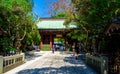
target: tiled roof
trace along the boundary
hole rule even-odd
[[[71,24],[70,25],[66,27],[64,24],[63,26],[65,19],[54,19],[48,18],[46,19],[39,19],[41,20],[37,23],[38,29],[67,29],[76,28],[76,26]]]

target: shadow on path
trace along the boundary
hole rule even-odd
[[[82,66],[74,67],[76,66],[62,66],[64,67],[57,68],[53,68],[49,67],[41,68],[29,69],[23,70],[17,73],[18,74],[94,74],[96,73],[90,72],[86,72],[88,73],[84,72],[87,71],[87,68]]]
[[[78,60],[76,60],[74,56],[72,55],[74,54],[68,53],[71,55],[69,57],[65,57],[63,60],[66,62],[69,62],[71,64],[84,64],[85,62],[85,54],[79,54],[78,56]]]
[[[82,74],[97,74],[97,72],[96,71],[92,69],[88,66],[85,64],[85,54],[79,54],[77,61],[73,55],[72,55],[68,57],[65,57],[63,60],[68,63],[73,64],[74,64],[76,68],[78,68],[82,71],[84,71],[84,73]],[[77,73],[80,74],[82,73]],[[77,70],[78,69],[76,69],[76,70]],[[83,70],[81,70],[81,69],[82,69]]]
[[[72,53],[67,53],[68,54],[70,54],[71,56],[66,57],[63,59],[60,57],[56,58],[56,60],[62,60],[66,63],[68,63],[64,66],[60,66],[59,68],[59,65],[56,69],[56,67],[43,67],[39,68],[27,69],[19,71],[17,74],[97,74],[95,71],[85,65],[83,60],[81,59],[86,57],[83,56],[85,55],[80,54],[78,60],[75,60],[73,56],[71,54]],[[67,52],[61,52],[61,54],[66,54],[66,53]],[[69,65],[70,64],[72,65]]]
[[[26,52],[25,55],[25,60],[28,61],[33,60],[38,57],[42,56],[43,55],[39,53],[39,54],[33,52],[35,51],[29,51],[31,52]]]

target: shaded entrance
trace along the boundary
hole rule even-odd
[[[54,42],[53,43],[55,50],[64,51],[65,49],[65,39],[63,38],[54,38]]]
[[[40,30],[41,37],[40,48],[42,50],[52,50],[52,46],[55,41],[53,40],[56,38],[64,38],[65,40],[66,51],[67,49],[68,51],[68,37],[66,36],[68,31],[66,30],[67,31],[63,30],[65,31],[59,30],[60,31],[55,30],[57,31],[53,30],[50,30],[46,29],[48,30],[44,30],[42,31]]]
[[[77,27],[75,25],[71,25],[66,27],[64,24],[63,26],[65,19],[59,19],[47,18],[43,18],[45,19],[40,19],[40,20],[37,24],[41,37],[40,48],[40,50],[52,50],[52,46],[54,42],[54,38],[61,38],[65,39],[65,45],[66,49],[65,47],[66,51],[68,50],[68,43],[69,43],[71,39],[69,39],[69,36],[68,38],[67,33],[68,33],[72,30],[70,29],[74,29]]]

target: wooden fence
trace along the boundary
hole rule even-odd
[[[14,68],[24,63],[25,58],[25,54],[23,53],[19,53],[21,54],[17,54],[9,56],[4,56],[6,57],[0,56],[0,74],[1,74]]]
[[[86,56],[86,64],[94,69],[100,74],[108,74],[108,58],[106,57],[100,57],[91,55],[87,53]]]

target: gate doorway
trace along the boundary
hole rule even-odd
[[[40,50],[52,50],[52,47],[54,43],[54,41],[59,40],[65,41],[64,42],[66,52],[68,49],[68,45],[70,41],[68,40],[72,40],[66,35],[72,30],[70,29],[78,28],[74,25],[71,25],[66,27],[64,24],[63,26],[65,19],[61,19],[49,18],[43,18],[45,19],[40,19],[40,20],[37,24],[39,31],[39,32],[41,36],[40,46]]]
[[[65,51],[65,47],[66,49],[65,44],[65,39],[63,38],[54,38],[54,42],[53,45],[55,46],[55,50],[58,51]]]

